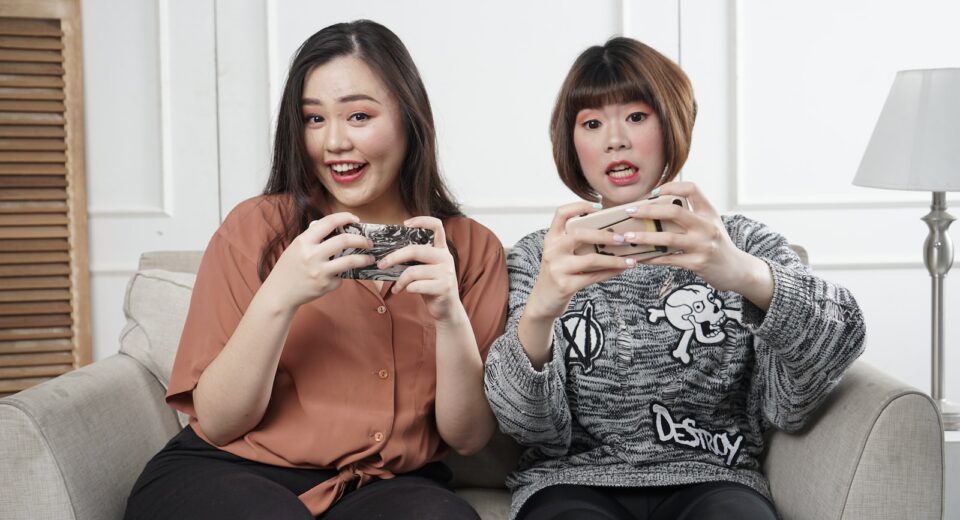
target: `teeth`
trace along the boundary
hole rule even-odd
[[[609,176],[617,178],[623,178],[631,176],[635,170],[631,166],[624,165],[608,172],[607,173]]]
[[[338,163],[330,166],[331,169],[337,173],[342,174],[353,170],[363,166],[363,163]]]

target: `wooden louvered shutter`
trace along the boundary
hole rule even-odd
[[[79,4],[77,0],[0,0],[0,396],[11,394],[90,362],[89,287],[84,172]]]

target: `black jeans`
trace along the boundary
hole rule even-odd
[[[747,486],[729,482],[710,482],[700,484],[643,488],[624,488],[559,485],[548,487],[537,492],[523,505],[517,520],[736,520],[777,520],[778,516],[773,506],[766,498]]]
[[[285,468],[250,461],[219,449],[203,441],[188,426],[171,440],[162,450],[149,461],[135,484],[128,499],[125,520],[171,519],[180,520],[240,520],[245,519],[310,520],[314,518],[297,496],[336,475],[335,470]],[[480,519],[472,507],[449,489],[450,469],[438,462],[429,464],[414,472],[398,475],[394,479],[375,480],[358,489],[352,488],[320,518],[324,520],[371,519]]]

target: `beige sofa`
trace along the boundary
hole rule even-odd
[[[200,252],[162,252],[143,255],[139,270],[129,283],[124,308],[128,321],[120,337],[120,353],[0,401],[0,518],[5,520],[50,519],[109,520],[121,518],[127,494],[146,461],[182,427],[176,414],[164,404],[163,396],[199,259]],[[849,519],[939,519],[943,512],[943,444],[939,416],[930,397],[858,361],[807,429],[799,434],[772,433],[764,465],[776,502],[785,520]],[[519,449],[504,436],[497,436],[485,450],[471,458],[451,457],[457,491],[475,505],[484,519],[505,519],[510,499],[502,480],[518,459]]]

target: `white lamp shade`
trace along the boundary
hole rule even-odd
[[[898,72],[854,179],[853,185],[891,189],[929,191],[960,191],[960,68],[945,69],[910,70]]]

